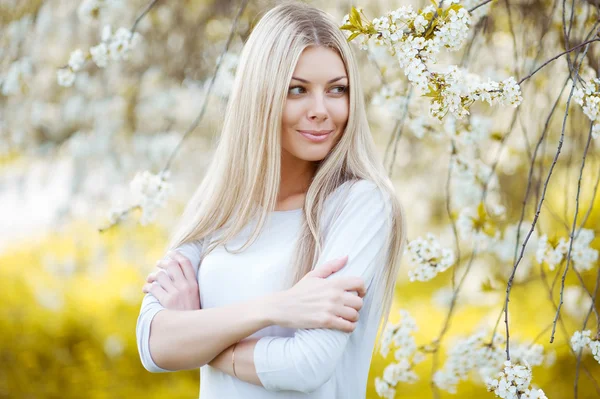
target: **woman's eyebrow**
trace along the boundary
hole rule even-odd
[[[332,79],[331,80],[327,82],[329,84],[344,78],[347,78],[347,76],[343,75],[345,76],[342,76]],[[296,77],[292,77],[292,79],[300,81],[307,84],[312,83],[304,79]]]

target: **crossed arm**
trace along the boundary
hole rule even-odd
[[[333,374],[338,363],[344,352],[351,333],[330,329],[298,329],[292,337],[280,337],[272,336],[259,338],[245,339],[239,342],[235,348],[235,368],[238,379],[257,385],[262,385],[268,390],[293,390],[307,393],[315,390],[327,381]],[[387,253],[387,240],[390,233],[390,213],[380,192],[374,190],[371,183],[365,184],[355,184],[342,210],[328,230],[322,252],[317,263],[321,265],[327,260],[349,255],[347,265],[329,277],[334,279],[344,276],[358,276],[363,278],[368,289],[377,273],[384,265]],[[233,343],[210,361],[209,365],[233,376],[232,353]],[[359,324],[367,319],[367,315],[360,314]],[[160,368],[156,371],[169,371]]]

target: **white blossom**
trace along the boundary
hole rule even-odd
[[[498,378],[494,379],[490,378],[486,379],[486,383],[488,391],[494,391],[497,397],[505,399],[521,399],[525,398],[532,399],[547,399],[544,393],[541,389],[529,389],[532,377],[530,365],[525,360],[524,365],[516,364],[507,360],[504,364],[504,370],[498,374]]]
[[[593,230],[589,229],[582,229],[574,241],[571,250],[571,259],[573,263],[573,267],[581,271],[585,271],[590,270],[598,259],[598,250],[591,248],[590,245],[594,238],[595,234]],[[548,266],[550,270],[554,270],[556,266],[565,259],[568,253],[571,240],[562,237],[554,244],[548,240],[547,235],[543,235],[540,239],[536,255],[537,262],[541,264],[545,262]]]
[[[580,271],[590,271],[598,259],[598,250],[591,248],[590,245],[595,236],[594,230],[590,229],[581,229],[579,234],[575,239],[571,251],[571,258],[573,262],[573,267]]]
[[[132,36],[131,31],[125,28],[120,27],[110,39],[110,41],[107,41],[109,50],[109,55],[114,61],[118,61],[128,59],[130,49],[137,45],[140,40],[141,36],[136,32]]]
[[[69,87],[73,85],[76,76],[69,66],[65,68],[62,68],[57,70],[57,80],[58,84],[65,87]]]
[[[414,338],[412,334],[418,330],[416,323],[407,310],[400,310],[400,320],[398,323],[386,326],[381,339],[380,354],[386,358],[392,346],[395,348],[394,355],[396,362],[389,363],[384,370],[383,378],[376,377],[375,384],[378,395],[385,398],[393,398],[395,394],[395,387],[399,382],[413,383],[418,380],[418,375],[413,371],[413,366],[423,360],[423,355],[419,352]]]
[[[410,362],[406,358],[402,358],[396,363],[389,363],[384,370],[383,374],[383,378],[390,386],[394,386],[401,382],[412,383],[417,381],[418,377],[416,373],[412,370],[412,366]]]
[[[108,46],[104,43],[99,43],[99,44],[90,48],[90,53],[94,62],[98,67],[103,68],[108,65]]]
[[[77,71],[81,70],[86,61],[84,52],[80,49],[75,49],[71,54],[68,63],[69,66],[73,72],[77,72]]]
[[[16,61],[11,64],[3,80],[0,80],[2,90],[2,94],[6,96],[19,94],[23,93],[27,85],[28,80],[32,77],[32,65],[28,58],[23,58]]]
[[[164,206],[168,197],[172,191],[172,185],[167,181],[168,177],[168,172],[165,176],[160,174],[155,175],[146,170],[142,172],[138,172],[129,185],[130,190],[129,207],[140,207],[142,211],[142,215],[140,221],[140,225],[146,225],[153,220],[157,209]],[[122,206],[110,211],[111,222],[115,222],[115,218],[125,207]]]
[[[459,382],[467,379],[471,372],[476,372],[483,381],[495,376],[505,359],[505,339],[497,333],[492,338],[491,333],[486,330],[479,330],[472,335],[457,341],[448,351],[448,357],[443,367],[434,374],[434,383],[440,388],[452,393],[456,393],[456,387]],[[515,342],[511,339],[511,356],[514,361],[525,362],[534,366],[542,364],[544,360],[543,349],[541,345],[533,345],[528,342]]]
[[[122,5],[123,0],[83,0],[79,6],[77,10],[77,14],[79,19],[85,22],[93,22],[99,20],[102,14],[109,9],[118,7]]]
[[[599,340],[595,340],[593,341],[592,341],[588,344],[591,350],[595,360],[599,363],[600,363],[600,342]]]
[[[100,0],[83,0],[78,8],[77,13],[79,18],[84,21],[88,21],[97,19],[104,4],[104,1]]]
[[[593,340],[591,337],[591,330],[585,330],[583,331],[575,331],[570,341],[572,349],[576,352],[581,351],[588,349],[590,350],[595,360],[600,364],[600,341],[598,338],[600,335],[599,333]]]
[[[597,122],[592,125],[592,138],[597,139],[600,135],[600,110],[600,78],[594,78],[585,83],[583,88],[578,88],[573,92],[573,100],[581,106],[585,115],[593,122]]]
[[[394,399],[395,397],[396,391],[395,387],[391,386],[383,379],[379,377],[375,377],[375,388],[376,392],[379,396],[384,398],[387,399]]]
[[[420,237],[410,242],[407,247],[410,256],[410,260],[414,267],[408,273],[411,281],[427,281],[432,279],[439,273],[443,272],[453,265],[455,261],[455,257],[453,251],[447,248],[442,248],[440,243],[433,234],[427,233],[425,240]]]
[[[586,330],[584,331],[576,331],[573,335],[570,340],[572,349],[576,352],[584,348],[591,343],[591,330]]]

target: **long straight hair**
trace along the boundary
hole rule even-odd
[[[188,203],[171,236],[169,249],[173,249],[185,243],[203,239],[220,230],[219,238],[203,244],[203,257],[220,245],[224,245],[253,220],[257,222],[247,242],[237,250],[229,252],[239,253],[252,244],[259,235],[269,214],[275,207],[280,183],[282,114],[291,77],[301,53],[309,46],[323,46],[338,52],[345,66],[349,81],[349,118],[341,138],[319,165],[305,197],[302,225],[292,263],[291,286],[300,280],[316,266],[323,240],[320,222],[326,198],[344,182],[362,179],[372,181],[391,202],[391,230],[385,267],[380,273],[383,282],[381,327],[386,325],[393,296],[398,269],[406,238],[406,231],[403,208],[395,194],[393,186],[378,156],[368,123],[356,61],[346,39],[330,15],[320,10],[300,2],[287,2],[270,9],[258,22],[243,47],[217,148],[204,178]]]

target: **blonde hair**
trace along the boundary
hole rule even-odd
[[[362,179],[372,181],[391,202],[392,226],[385,270],[381,272],[384,280],[382,312],[383,320],[379,327],[386,325],[393,295],[400,257],[403,251],[406,233],[403,208],[376,152],[367,119],[357,65],[351,49],[340,29],[327,13],[302,3],[286,2],[271,9],[263,16],[254,28],[243,48],[215,154],[204,178],[188,203],[171,237],[169,249],[173,249],[185,243],[203,239],[222,228],[219,238],[203,246],[203,256],[233,238],[256,217],[256,225],[247,242],[239,249],[231,252],[239,253],[252,244],[259,235],[269,213],[275,208],[280,180],[281,145],[280,136],[282,113],[293,71],[302,52],[307,46],[324,46],[338,52],[345,65],[349,81],[349,118],[345,129],[339,141],[319,165],[305,198],[302,226],[293,260],[293,276],[290,287],[314,268],[319,256],[322,239],[320,220],[326,198],[344,182]]]

